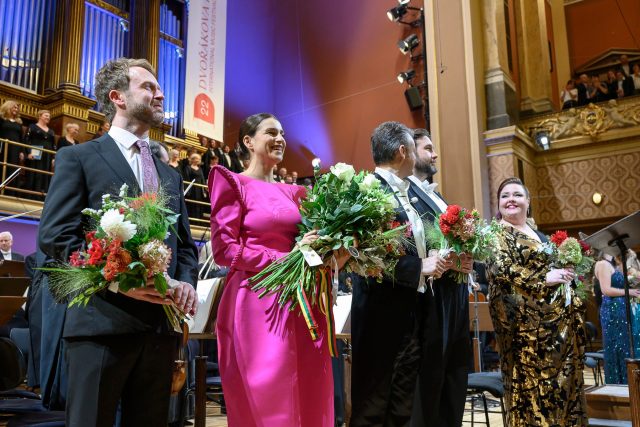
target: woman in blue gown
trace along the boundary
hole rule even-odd
[[[625,358],[630,358],[630,346],[627,326],[624,293],[624,277],[613,258],[609,255],[604,255],[604,258],[596,263],[594,273],[600,284],[603,296],[600,311],[600,319],[602,327],[605,367],[605,384],[627,384],[627,373]],[[634,345],[637,356],[640,342],[637,332],[636,319],[639,315],[633,314],[632,319],[633,330],[635,341]],[[640,290],[630,289],[630,297],[640,297]]]

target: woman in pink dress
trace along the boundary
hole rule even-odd
[[[247,282],[249,278],[292,250],[298,231],[296,225],[300,222],[299,201],[305,194],[305,187],[274,182],[272,169],[282,161],[286,145],[281,124],[273,115],[264,113],[250,116],[241,124],[239,138],[241,151],[250,156],[250,165],[241,175],[216,165],[211,171],[208,184],[212,203],[211,216],[211,242],[216,263],[230,268],[218,312],[216,328],[219,345],[219,365],[230,427],[294,427],[328,427],[334,424],[332,367],[326,341],[326,330],[319,324],[321,339],[313,341],[302,317],[297,310],[290,312],[287,307],[281,308],[273,295],[260,299]],[[310,232],[302,239],[308,244],[317,238],[316,232]]]

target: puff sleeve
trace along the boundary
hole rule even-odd
[[[242,229],[245,211],[243,188],[236,176],[223,167],[215,166],[210,172],[208,184],[211,201],[211,240],[214,259],[217,264],[240,270],[258,272],[265,268],[272,262],[288,253],[278,251],[263,247],[247,247],[247,240]]]

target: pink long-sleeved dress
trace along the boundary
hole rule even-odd
[[[319,320],[321,339],[313,343],[303,318],[295,311],[279,307],[274,296],[258,298],[258,294],[251,290],[247,280],[275,260],[287,254],[292,249],[300,220],[297,201],[306,194],[304,187],[277,183],[270,183],[233,173],[222,167],[216,166],[211,171],[208,184],[212,203],[211,216],[211,240],[215,262],[230,268],[218,312],[216,328],[220,371],[230,427],[293,427],[326,427],[334,425],[333,386],[331,362],[326,342],[326,329]],[[316,319],[324,319],[317,312]]]

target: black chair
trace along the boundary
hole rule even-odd
[[[0,374],[0,414],[10,416],[7,426],[38,426],[45,427],[64,426],[64,412],[49,411],[43,406],[39,395],[26,390],[16,388],[23,384],[26,373],[26,366],[23,354],[13,341],[7,338],[0,338]]]
[[[501,410],[500,411],[503,421],[505,427],[507,424],[503,399],[504,393],[504,388],[500,372],[479,372],[468,374],[467,397],[471,404],[471,426],[475,425],[475,403],[479,400],[483,401],[483,406],[485,417],[485,422],[479,422],[490,427],[489,417],[489,413],[498,413],[498,411],[490,411],[486,394],[489,393],[499,400]]]
[[[592,369],[596,386],[604,384],[603,375],[604,355],[602,350],[594,351],[593,342],[597,337],[598,334],[596,326],[590,321],[586,321],[584,324],[585,331],[587,339],[587,351],[585,354],[585,366]]]

